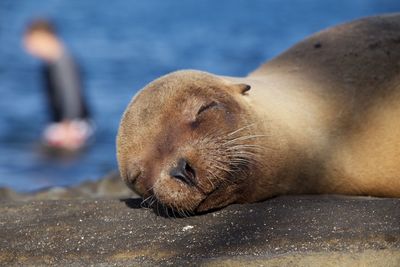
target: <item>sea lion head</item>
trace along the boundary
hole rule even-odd
[[[160,78],[150,83],[135,96],[124,113],[119,129],[117,140],[117,153],[120,172],[126,184],[144,198],[180,212],[197,212],[222,207],[236,201],[242,189],[240,181],[256,173],[256,165],[252,164],[257,137],[256,129],[251,123],[253,119],[246,98],[246,93],[251,87],[246,84],[237,84],[215,75],[197,71],[178,71]]]

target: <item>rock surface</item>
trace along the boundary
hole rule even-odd
[[[4,202],[0,208],[0,265],[10,266],[31,265],[94,265],[98,266],[123,265],[147,266],[162,265],[187,266],[336,266],[400,266],[400,199],[389,199],[358,197],[320,196],[283,196],[260,203],[244,205],[232,205],[224,209],[203,215],[186,218],[168,218],[156,215],[154,211],[140,207],[141,199],[115,200],[106,199],[52,200],[25,202]]]

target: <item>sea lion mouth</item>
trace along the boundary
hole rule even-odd
[[[182,218],[189,217],[204,213],[222,208],[224,206],[217,207],[210,205],[209,198],[213,193],[219,190],[217,187],[216,189],[209,193],[208,195],[204,194],[202,200],[198,203],[196,207],[192,209],[184,209],[172,206],[164,202],[157,198],[155,194],[152,194],[146,198],[143,198],[140,207],[150,209],[155,213],[160,216],[168,218]]]
[[[197,215],[198,211],[202,212],[206,209],[199,208],[210,198],[215,192],[220,190],[220,186],[215,187],[211,192],[207,192],[203,189],[197,184],[189,184],[185,181],[182,181],[183,178],[176,178],[178,183],[185,188],[185,192],[188,196],[192,196],[197,195],[197,201],[194,201],[194,199],[178,200],[170,197],[166,200],[164,195],[160,194],[160,191],[153,187],[149,190],[142,197],[141,207],[151,209],[158,215],[165,217],[185,217]],[[167,194],[178,194],[178,190],[173,193],[171,191]],[[210,202],[206,205],[209,206]]]
[[[197,214],[205,213],[217,210],[222,208],[230,204],[235,202],[237,199],[238,193],[240,190],[240,186],[237,184],[225,185],[227,184],[222,184],[217,187],[204,198],[197,206],[194,210],[194,213]]]
[[[220,186],[218,186],[212,191],[205,195],[204,199],[201,200],[195,208],[194,211],[196,213],[201,213],[209,209],[207,209],[201,208],[208,205],[207,204],[206,202],[209,201],[209,197],[211,196],[220,189]]]

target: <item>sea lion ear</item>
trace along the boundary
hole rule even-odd
[[[246,95],[247,93],[251,88],[251,86],[247,84],[241,83],[239,84],[234,84],[233,86],[236,92],[237,92],[243,95]]]

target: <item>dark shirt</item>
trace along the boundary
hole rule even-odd
[[[45,84],[50,110],[51,120],[54,122],[59,122],[63,120],[85,119],[89,119],[89,111],[83,95],[81,78],[78,67],[72,58],[68,54],[64,53],[57,61],[43,65],[43,69]]]

